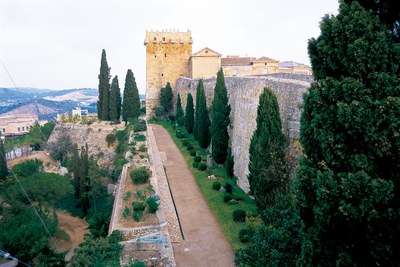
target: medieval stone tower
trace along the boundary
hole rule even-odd
[[[189,77],[190,73],[190,59],[192,52],[192,39],[190,31],[185,32],[181,32],[173,30],[167,31],[146,31],[146,37],[144,43],[146,47],[146,112],[148,117],[152,116],[154,107],[157,107],[159,103],[159,95],[161,87],[165,87],[167,82],[170,82],[175,96],[176,94],[176,81],[180,76]]]

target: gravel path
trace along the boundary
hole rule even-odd
[[[180,222],[182,231],[184,236],[184,241],[177,243],[173,243],[174,254],[177,266],[217,266],[221,267],[230,266],[234,266],[233,262],[234,256],[232,249],[221,228],[217,220],[209,207],[200,190],[183,157],[166,130],[162,126],[156,125],[152,125],[158,147],[161,152],[165,152],[167,157],[166,172]]]

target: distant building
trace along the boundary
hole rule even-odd
[[[278,73],[278,65],[279,61],[266,57],[262,57],[258,59],[254,57],[227,56],[226,58],[221,58],[221,65],[223,69],[225,76],[239,76],[237,77],[256,75]]]
[[[190,60],[191,62],[191,78],[205,78],[216,77],[217,73],[221,66],[221,54],[207,47],[206,47],[195,53],[192,55]]]
[[[279,73],[284,73],[299,74],[312,75],[312,71],[311,67],[301,63],[299,63],[292,61],[284,61],[279,63]]]
[[[29,132],[32,127],[37,123],[39,123],[37,114],[14,114],[12,115],[4,115],[0,116],[0,131],[3,136],[16,136],[23,135]]]
[[[67,113],[61,114],[57,114],[57,121],[66,121],[70,120],[70,117],[75,118],[81,119],[84,117],[89,119],[90,120],[94,120],[97,118],[97,114],[95,113],[89,113],[87,109],[82,109],[78,107],[77,107],[72,110],[71,115]]]
[[[89,114],[87,109],[81,109],[78,107],[72,110],[72,116],[74,117],[76,116],[80,118],[85,117],[89,116],[87,115]]]

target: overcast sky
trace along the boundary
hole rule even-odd
[[[204,0],[200,1],[180,0],[18,0],[0,0],[0,59],[4,64],[18,87],[30,87],[54,89],[62,89],[88,87],[97,88],[102,48],[106,49],[108,62],[112,76],[118,75],[122,90],[127,69],[133,69],[140,93],[145,93],[145,47],[143,43],[146,30],[178,29],[182,31],[191,30],[193,39],[193,53],[206,46],[224,55],[258,56],[266,56],[280,61],[291,60],[308,64],[307,39],[319,36],[319,23],[325,14],[337,14],[338,0],[226,0]],[[0,87],[14,87],[2,64],[0,64]]]

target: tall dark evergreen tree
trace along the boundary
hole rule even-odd
[[[227,156],[225,168],[227,173],[228,177],[233,178],[234,174],[234,157],[233,157],[231,145],[228,146],[228,151]]]
[[[183,125],[184,121],[183,122],[184,114],[182,107],[180,94],[178,92],[177,98],[176,111],[176,115],[175,115],[177,123],[181,126]]]
[[[100,73],[98,77],[99,79],[99,99],[97,103],[98,117],[101,120],[109,120],[109,106],[110,84],[110,69],[107,62],[106,56],[106,52],[103,48],[102,52],[101,61]]]
[[[199,108],[199,101],[201,98],[200,94],[201,94],[200,88],[200,84],[201,82],[201,87],[204,88],[203,83],[202,85],[202,80],[199,80],[198,84],[196,88],[196,96],[194,120],[194,124],[193,131],[194,139],[197,140],[198,140],[198,129],[197,131],[198,126],[198,122],[197,117],[199,117],[198,113],[199,111],[198,106]]]
[[[212,103],[211,110],[211,126],[212,152],[212,156],[215,162],[219,164],[225,163],[227,155],[227,151],[229,143],[228,127],[230,123],[230,106],[228,103],[227,89],[225,84],[223,71],[221,67],[217,74],[217,80],[216,85],[214,91],[214,99]]]
[[[191,94],[192,93],[188,93],[187,98],[187,102],[185,112],[185,127],[187,131],[189,134],[193,133],[194,121],[194,115],[193,98]]]
[[[167,114],[169,114],[173,109],[173,94],[171,86],[169,82],[167,82],[166,87],[161,89],[160,92],[160,96],[159,100],[160,102],[160,106],[162,106]]]
[[[138,91],[137,87],[133,73],[130,69],[128,69],[125,81],[124,92],[122,108],[122,116],[124,121],[126,122],[130,119],[136,119],[139,117],[140,113],[140,100]]]
[[[338,16],[325,16],[321,23],[321,35],[316,39],[310,39],[308,48],[315,80],[304,100],[304,110],[301,120],[300,140],[304,150],[304,156],[297,171],[296,191],[301,219],[304,226],[302,230],[302,251],[298,265],[363,266],[394,266],[400,262],[399,246],[400,234],[400,133],[400,85],[399,76],[400,52],[399,45],[391,41],[390,31],[377,17],[368,12],[357,3],[347,4],[341,2]]]
[[[89,166],[88,145],[86,143],[86,146],[81,148],[81,158],[80,179],[80,200],[83,214],[86,216],[90,207],[90,197],[89,199],[90,191],[90,187]]]
[[[204,90],[203,82],[200,78],[198,85],[196,95],[197,95],[196,104],[197,102],[194,128],[194,133],[197,140],[201,148],[207,148],[209,145],[211,140],[210,131],[210,121],[206,103],[205,93]]]
[[[113,121],[119,121],[120,118],[121,100],[120,90],[118,80],[118,76],[115,76],[112,81],[111,87],[110,98],[110,103],[109,108],[110,106],[110,120]]]
[[[8,173],[7,163],[5,155],[5,151],[4,144],[2,139],[0,139],[0,181],[5,179],[7,177]],[[1,133],[0,136],[1,138]]]
[[[81,179],[81,157],[80,157],[77,145],[75,144],[73,148],[73,174],[74,178],[73,182],[75,191],[74,195],[77,200],[80,200],[81,192],[80,193]]]
[[[257,127],[253,134],[250,145],[249,156],[250,159],[248,180],[249,180],[251,190],[253,193],[259,210],[264,211],[266,207],[275,205],[275,196],[279,193],[286,192],[288,187],[288,180],[285,169],[285,160],[284,156],[285,142],[285,137],[282,131],[282,127],[277,99],[274,93],[269,88],[265,88],[259,99],[259,104],[257,112]]]

